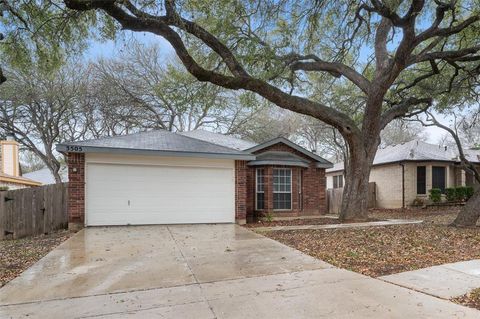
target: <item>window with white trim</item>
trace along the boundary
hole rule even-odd
[[[292,174],[291,169],[273,169],[273,210],[291,210],[292,194]]]
[[[256,210],[263,210],[265,207],[265,194],[264,190],[265,186],[264,181],[264,169],[262,168],[257,168],[256,171]]]
[[[343,188],[343,175],[336,175],[334,176],[333,177],[333,188]]]

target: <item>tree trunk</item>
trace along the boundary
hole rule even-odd
[[[343,221],[347,220],[364,221],[368,219],[368,205],[369,179],[371,168],[376,152],[378,145],[371,145],[367,148],[355,148],[350,151],[349,165],[346,168],[345,184],[343,192],[342,206],[339,218]]]
[[[458,215],[452,224],[452,226],[461,227],[475,227],[480,217],[480,188],[474,194],[467,202],[465,206],[463,207]]]

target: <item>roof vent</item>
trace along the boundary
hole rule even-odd
[[[414,158],[415,155],[414,150],[415,149],[411,149],[409,154],[410,158]]]
[[[448,146],[445,146],[444,148],[446,152],[448,147]]]

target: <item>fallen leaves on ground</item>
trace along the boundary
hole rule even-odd
[[[269,221],[261,220],[257,222],[252,223],[248,223],[244,226],[248,228],[265,227],[288,226],[313,225],[327,225],[349,223],[354,223],[357,221],[346,221],[342,222],[337,218],[321,217],[319,218],[293,219],[287,220],[279,220]],[[370,218],[369,217],[369,221],[379,221],[384,219]]]
[[[6,240],[0,241],[0,287],[16,277],[26,269],[32,265],[61,243],[67,239],[73,234],[67,230],[50,233],[51,234],[27,238],[11,240]]]
[[[310,218],[308,219],[303,219],[281,220],[270,221],[261,220],[257,222],[252,223],[248,223],[244,226],[248,227],[246,228],[264,227],[287,226],[308,225],[322,225],[337,224],[341,222],[336,218]]]
[[[450,212],[431,217],[426,223],[411,225],[402,225],[378,227],[341,229],[275,231],[262,234],[336,266],[374,277],[418,269],[441,264],[468,260],[480,258],[480,229],[464,229],[447,226],[445,221],[455,217],[455,213]],[[371,214],[373,218],[396,218],[384,211]]]
[[[478,288],[473,290],[469,293],[465,295],[452,299],[452,301],[469,307],[479,309],[480,311],[480,288]]]

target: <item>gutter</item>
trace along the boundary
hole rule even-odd
[[[183,157],[219,158],[224,159],[247,160],[255,160],[257,156],[244,152],[240,152],[236,154],[226,153],[191,152],[189,151],[176,151],[154,150],[143,149],[121,148],[106,147],[73,145],[61,144],[56,144],[56,150],[62,154],[71,153],[108,153],[140,155],[155,155],[160,156]]]
[[[402,208],[405,208],[405,164],[404,162],[400,162],[399,164],[402,168]]]

